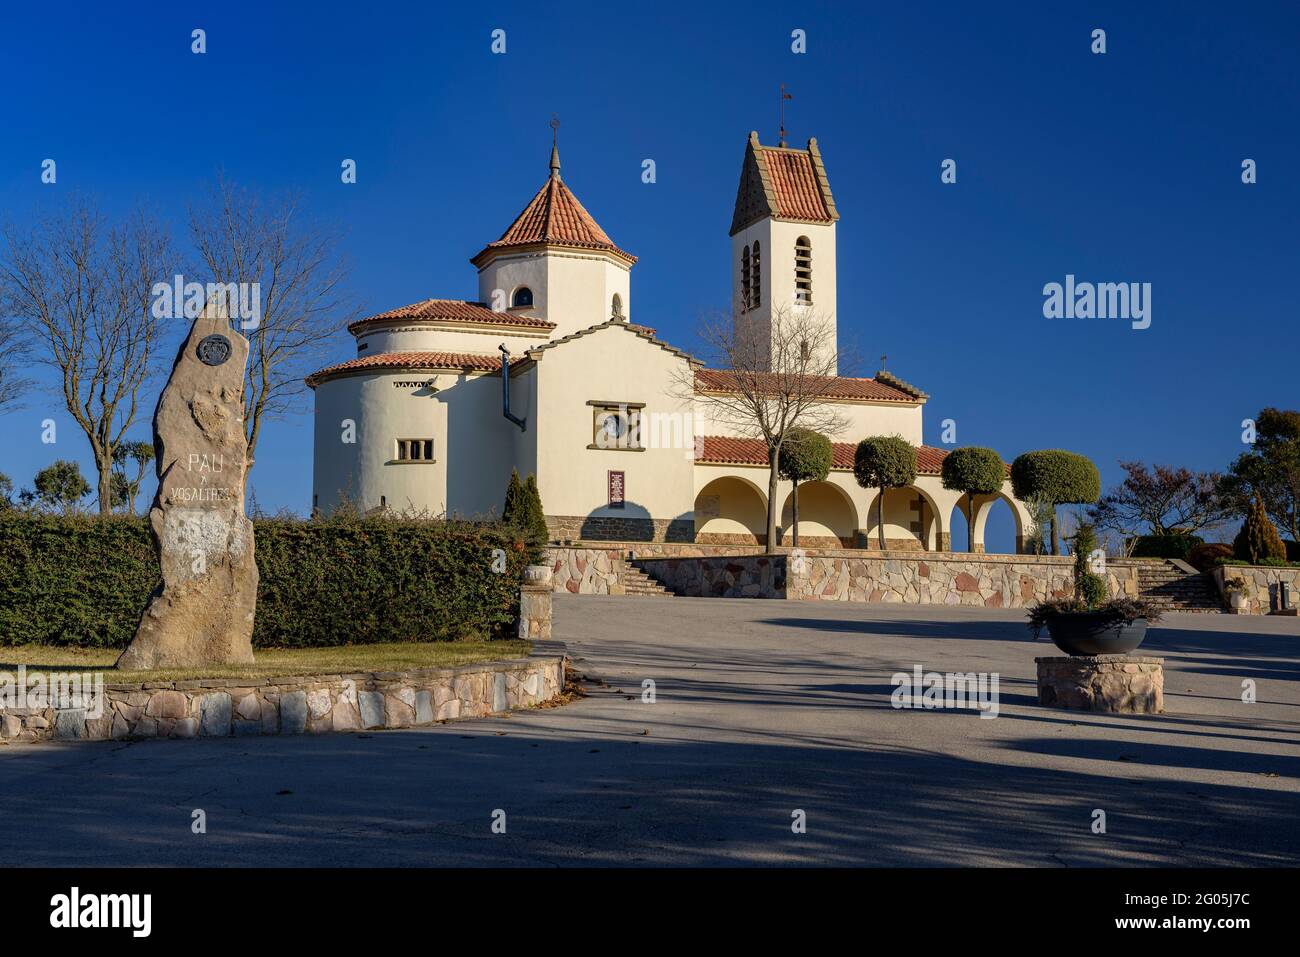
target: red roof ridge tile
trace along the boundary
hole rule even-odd
[[[915,403],[927,400],[927,394],[892,377],[861,378],[836,376],[826,378],[828,385],[824,392],[825,398]],[[740,390],[732,384],[739,373],[727,370],[699,369],[696,373],[696,391],[706,392],[711,391],[735,392]],[[776,373],[753,373],[756,377],[767,376],[777,377]],[[762,385],[762,380],[758,377],[755,384]]]
[[[349,360],[326,367],[306,377],[305,383],[313,389],[322,381],[340,374],[352,372],[411,369],[446,370],[458,370],[499,373],[501,366],[501,357],[496,355],[439,351],[405,351],[378,353]]]
[[[432,298],[409,304],[355,321],[348,326],[348,331],[355,335],[359,330],[371,323],[399,321],[429,321],[479,323],[543,329],[555,329],[555,323],[518,313],[494,311],[482,302],[464,300]]]

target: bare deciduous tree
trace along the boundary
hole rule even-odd
[[[767,549],[773,552],[777,545],[779,462],[782,446],[791,429],[798,427],[830,435],[842,431],[848,422],[833,403],[838,368],[848,363],[848,356],[838,350],[834,325],[810,309],[798,306],[775,310],[770,321],[755,321],[737,309],[703,319],[698,330],[699,356],[707,364],[705,369],[690,368],[675,391],[689,394],[708,409],[714,419],[742,436],[762,439],[767,448],[769,471],[767,511]]]
[[[0,413],[20,408],[23,395],[32,385],[32,381],[19,374],[30,352],[28,339],[22,335],[20,325],[5,309],[5,295],[0,290]],[[4,275],[0,272],[0,283]]]
[[[157,348],[165,331],[164,320],[152,315],[151,287],[174,271],[171,243],[165,230],[141,209],[118,225],[110,226],[91,201],[75,196],[63,212],[42,218],[29,232],[6,226],[0,256],[0,289],[4,296],[4,313],[34,331],[41,345],[35,357],[57,371],[65,405],[89,441],[98,475],[98,509],[103,516],[111,513],[113,454],[137,416],[141,390],[156,370]]]
[[[220,284],[260,284],[260,314],[255,327],[249,322],[240,323],[240,332],[251,340],[244,395],[247,460],[246,480],[252,468],[264,418],[302,410],[304,379],[326,352],[326,340],[358,315],[342,290],[349,268],[340,251],[340,234],[305,218],[295,197],[288,195],[267,201],[220,176],[209,194],[189,211],[191,234],[208,281]]]

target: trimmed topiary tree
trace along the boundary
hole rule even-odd
[[[915,447],[899,436],[874,436],[862,440],[855,449],[854,472],[858,484],[865,488],[879,488],[880,492],[877,502],[877,518],[880,547],[883,551],[886,547],[883,518],[883,502],[885,491],[890,488],[907,487],[915,481],[917,470],[917,455]]]
[[[1260,495],[1256,493],[1240,530],[1234,541],[1234,553],[1236,558],[1257,565],[1268,559],[1286,560],[1286,548],[1275,527],[1268,517],[1263,500]]]
[[[1036,496],[1050,503],[1052,507],[1051,530],[1052,555],[1059,555],[1058,520],[1055,509],[1062,504],[1089,504],[1097,502],[1101,494],[1101,483],[1099,471],[1093,462],[1083,455],[1062,450],[1039,450],[1024,453],[1014,460],[1011,467],[1011,479],[1015,498],[1023,500]]]
[[[792,545],[798,547],[798,491],[800,482],[825,480],[833,463],[833,447],[829,438],[813,430],[802,428],[792,428],[785,434],[778,458],[778,468],[781,476],[793,483],[792,500]]]
[[[979,447],[962,447],[954,449],[945,456],[941,469],[942,484],[945,488],[965,493],[968,531],[968,551],[974,552],[973,496],[994,494],[1000,491],[1006,478],[1005,464],[995,450]]]

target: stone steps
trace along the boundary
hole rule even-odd
[[[633,566],[626,565],[622,575],[622,581],[625,595],[635,597],[675,597],[674,593],[667,589],[659,582],[644,571]]]
[[[1189,573],[1170,562],[1144,564],[1138,568],[1138,590],[1141,598],[1152,603],[1163,611],[1201,613],[1219,613],[1223,611],[1222,603],[1208,576],[1202,573]]]

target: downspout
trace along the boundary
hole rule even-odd
[[[502,394],[503,402],[503,415],[511,422],[518,426],[521,431],[526,431],[526,420],[513,415],[510,410],[510,353],[504,343],[499,345],[499,349],[502,354],[501,374],[503,386]]]

